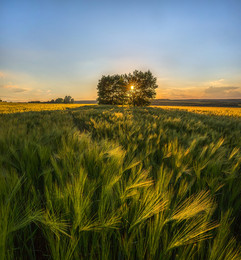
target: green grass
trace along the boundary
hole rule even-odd
[[[70,110],[34,112],[0,115],[0,259],[167,259],[209,259],[214,260],[241,259],[240,237],[241,205],[241,134],[241,120],[233,117],[197,114],[181,111],[156,108],[126,108],[106,106],[86,106]]]

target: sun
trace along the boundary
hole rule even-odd
[[[131,87],[131,90],[135,89],[134,88],[133,84]]]

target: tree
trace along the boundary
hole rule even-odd
[[[143,106],[150,105],[152,99],[156,97],[156,93],[155,89],[159,86],[156,83],[157,80],[152,74],[149,70],[146,72],[135,70],[132,74],[128,74],[127,77],[129,84],[134,87],[131,91],[131,95],[132,99],[131,101],[134,106]]]
[[[52,100],[47,102],[52,103],[74,103],[74,99],[70,96],[65,96],[64,100],[63,98],[57,98],[56,100],[52,99]]]
[[[64,102],[63,98],[57,98],[55,101],[55,103],[63,103]]]
[[[99,104],[103,104],[120,105],[125,103],[126,99],[127,85],[125,77],[122,75],[115,75],[111,76],[110,75],[106,76],[102,76],[102,77],[99,81],[97,86],[98,92],[98,99],[97,99]]]
[[[142,106],[149,105],[156,94],[155,89],[158,87],[156,83],[156,79],[150,71],[144,72],[136,70],[132,73],[122,75],[104,76],[100,79],[97,86],[98,94],[98,100],[97,98],[99,104],[106,104],[117,105],[130,104],[136,106]]]
[[[70,96],[65,96],[64,100],[62,101],[65,103],[74,103],[74,99]]]

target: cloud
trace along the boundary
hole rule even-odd
[[[241,88],[236,86],[222,86],[214,87],[216,86],[211,86],[206,89],[205,90],[205,95],[206,93],[207,97],[216,98],[241,98]]]
[[[231,90],[239,89],[239,87],[231,86],[225,86],[217,87],[211,86],[205,90],[205,93],[218,93],[222,92],[226,93],[224,92],[229,92]]]
[[[0,87],[2,87],[2,88],[10,90],[13,92],[17,93],[22,92],[28,91],[28,89],[20,87],[17,85],[4,85]]]
[[[220,80],[216,81],[216,85],[214,86],[212,85],[200,84],[194,87],[180,87],[176,88],[171,86],[165,87],[161,87],[157,89],[157,98],[182,99],[241,99],[241,87],[236,85],[225,85],[227,84],[220,85],[221,82],[225,83],[223,79]]]
[[[224,85],[225,79],[222,78],[222,79],[212,81],[208,82],[208,85],[213,86],[219,86]]]
[[[0,72],[0,78],[3,78],[7,75],[1,71]]]
[[[157,98],[161,98],[176,99],[192,99],[203,98],[203,89],[197,88],[198,87],[193,87],[191,88],[161,88],[157,90]]]

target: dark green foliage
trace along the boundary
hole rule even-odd
[[[156,83],[156,79],[152,74],[150,71],[144,72],[135,70],[132,74],[128,74],[126,77],[129,84],[134,86],[134,89],[132,94],[131,92],[132,98],[132,102],[134,106],[145,106],[150,105],[151,102],[153,98],[155,98],[156,93],[155,90],[158,87]]]
[[[151,101],[156,95],[155,89],[158,87],[156,83],[156,79],[150,71],[144,72],[135,70],[132,74],[117,75],[109,76],[111,75],[106,76],[102,76],[97,86],[98,94],[98,103],[100,104],[119,105],[130,104],[134,106],[145,106],[150,105]]]
[[[74,103],[74,99],[70,96],[65,96],[64,100],[62,101],[65,103]]]
[[[124,76],[116,75],[111,76],[107,75],[109,76],[104,76],[100,79],[97,87],[98,91],[98,103],[100,104],[121,105],[125,104],[127,99],[126,96],[127,89],[126,84],[126,80]]]
[[[58,98],[53,102],[56,103],[63,103],[64,101],[64,99],[62,98]]]
[[[66,103],[64,104],[74,103],[74,99],[70,96],[65,96],[64,100],[63,98],[57,98],[56,100],[52,99],[52,100],[48,102],[51,103]]]
[[[38,112],[0,115],[0,259],[159,259],[163,260],[184,259],[212,260],[241,259],[240,248],[241,169],[240,136],[241,122],[239,118],[209,116],[179,111],[170,111],[157,108],[126,108],[111,106],[86,106],[66,111]]]

